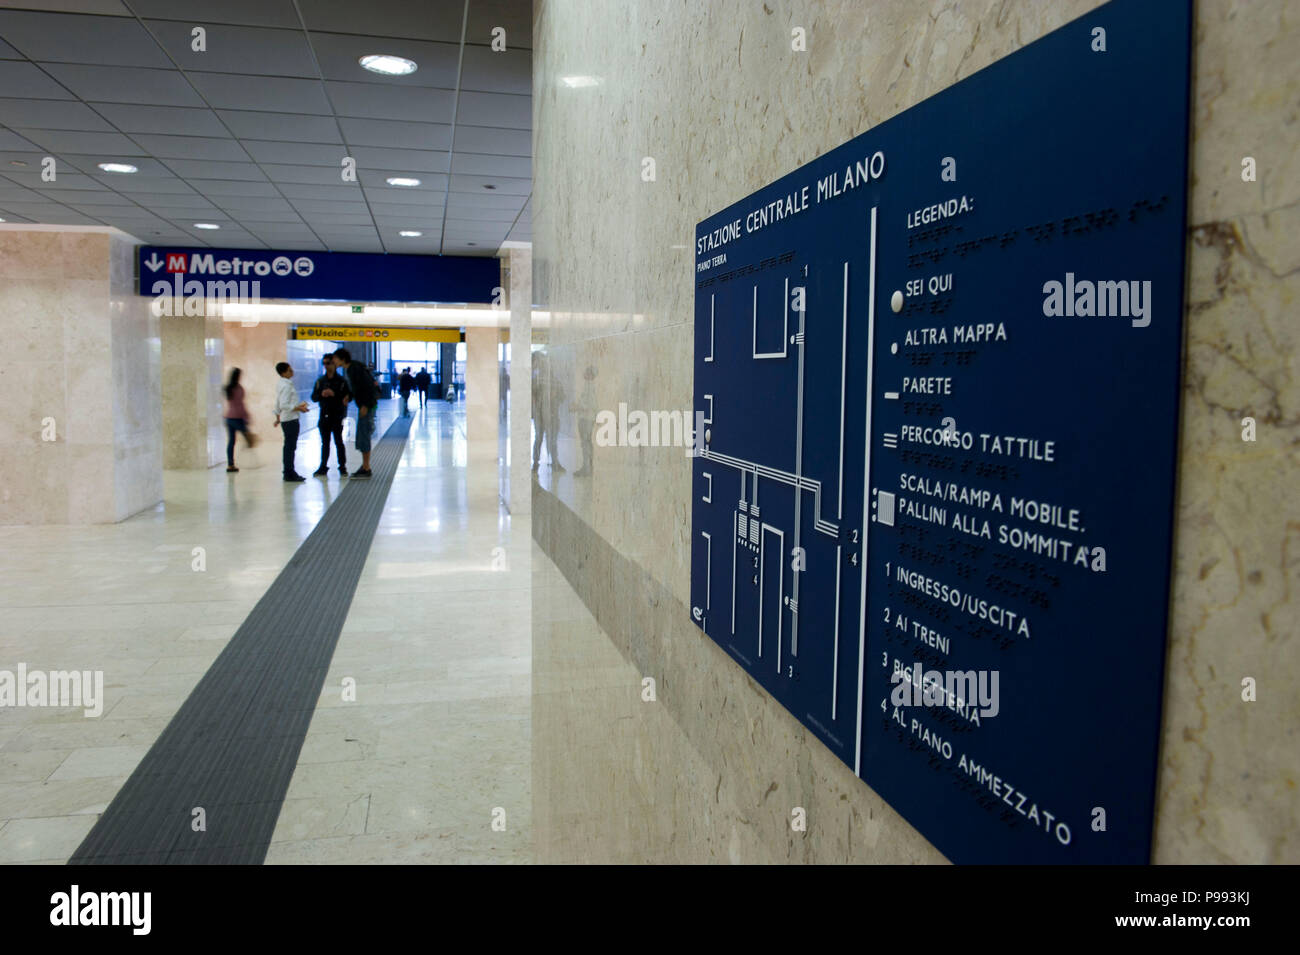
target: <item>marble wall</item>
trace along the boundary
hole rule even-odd
[[[481,449],[493,457],[497,455],[500,415],[500,374],[498,356],[501,333],[496,327],[470,327],[465,331],[466,353],[465,381],[466,411],[466,429],[471,452]]]
[[[0,524],[72,524],[116,522],[162,501],[162,459],[158,321],[148,309],[148,300],[135,295],[133,277],[134,240],[111,229],[0,225],[0,334],[12,351],[2,373],[8,410],[0,427]]]
[[[164,316],[160,318],[162,406],[165,468],[202,469],[224,462],[223,402],[221,393],[224,355],[224,323],[220,314]]]
[[[1097,0],[902,0],[691,4],[536,0],[534,49],[534,303],[550,314],[548,353],[559,378],[542,402],[559,408],[564,466],[583,461],[572,409],[575,394],[599,408],[688,409],[692,406],[692,245],[696,221],[1098,5]],[[1296,602],[1300,593],[1300,391],[1296,365],[1300,279],[1300,11],[1285,0],[1197,3],[1186,369],[1173,597],[1154,860],[1164,862],[1300,862],[1300,716]],[[534,580],[534,812],[539,860],[937,862],[943,857],[689,623],[690,462],[678,448],[596,448],[591,477],[542,475],[532,498],[534,536],[544,552]],[[790,833],[789,810],[808,808],[808,833]],[[641,677],[657,679],[657,703],[640,703]],[[807,53],[790,51],[791,26],[807,29]],[[1241,701],[1241,679],[1260,680],[1258,702]],[[1241,441],[1241,418],[1258,420],[1258,441]],[[1257,159],[1258,182],[1241,181],[1243,156]],[[656,179],[642,181],[643,157],[655,158]],[[594,86],[563,82],[572,76],[595,77]]]
[[[223,384],[228,381],[230,371],[237,366],[241,369],[241,383],[245,390],[245,405],[250,418],[249,428],[263,441],[269,441],[277,448],[280,444],[279,432],[271,427],[274,419],[273,407],[278,385],[278,377],[275,372],[276,363],[287,360],[288,325],[281,323],[262,322],[247,325],[240,322],[225,322],[225,331]],[[221,452],[224,459],[224,440]]]

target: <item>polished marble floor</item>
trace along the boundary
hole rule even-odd
[[[507,508],[507,444],[473,449],[466,443],[464,407],[431,401],[416,417],[284,804],[267,858],[268,863],[527,862],[533,858],[531,779],[531,699],[530,566],[542,557],[530,540],[527,517],[512,520]],[[164,504],[114,526],[0,528],[6,571],[0,583],[0,669],[103,670],[103,715],[88,719],[80,709],[0,706],[0,862],[65,862],[164,726],[344,485],[336,473],[295,486],[280,482],[277,441],[237,452],[240,474],[211,471],[167,472]],[[299,443],[298,470],[306,475],[319,464],[319,440],[311,431]],[[380,431],[397,413],[395,400],[381,407]]]

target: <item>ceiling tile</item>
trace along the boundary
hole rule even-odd
[[[4,6],[20,6],[25,9],[54,12],[78,13],[113,16],[131,16],[131,13],[120,0],[21,0],[17,2],[5,1]]]
[[[166,56],[143,27],[133,19],[0,9],[0,35],[29,59],[35,61],[168,68],[170,64]]]
[[[337,122],[332,116],[308,116],[288,113],[228,110],[218,110],[218,115],[237,137],[269,141],[288,140],[300,142],[331,143],[341,143]]]
[[[281,183],[313,184],[323,186],[337,185],[350,190],[356,190],[356,183],[345,182],[342,178],[342,167],[300,165],[288,164],[272,164],[268,163],[261,166],[265,173],[272,182]]]
[[[533,0],[474,0],[469,5],[465,39],[467,44],[478,44],[489,45],[493,38],[493,27],[504,27],[507,50],[532,48]]]
[[[184,108],[160,106],[118,104],[93,102],[94,109],[125,133],[147,133],[222,137],[227,135],[227,131],[212,111],[206,108]]]
[[[532,117],[531,96],[524,96],[461,90],[457,113],[457,122],[472,125],[524,129],[531,129]]]
[[[478,175],[490,177],[496,176],[525,179],[531,181],[531,159],[527,157],[518,157],[475,154],[461,151],[458,147],[454,159],[454,167],[458,170],[471,170]]]
[[[404,37],[460,43],[464,6],[459,2],[411,2],[407,0],[367,0],[363,4],[351,0],[298,0],[308,30],[390,37]]]
[[[50,74],[84,101],[126,104],[146,104],[151,106],[200,107],[203,103],[182,74],[175,70],[86,65],[63,63],[50,63],[43,66]]]
[[[102,153],[120,156],[147,156],[147,151],[136,145],[127,136],[113,132],[84,132],[68,130],[57,130],[20,128],[15,131],[46,150],[86,153]]]
[[[4,92],[8,98],[57,99],[74,99],[74,96],[43,72],[35,64],[9,60],[0,60],[0,91]]]
[[[264,110],[323,115],[329,115],[331,111],[320,81],[313,79],[253,76],[205,72],[192,72],[187,75],[212,108],[238,110]]]
[[[249,154],[259,163],[327,166],[341,176],[342,170],[342,159],[348,155],[348,151],[342,144],[330,143],[268,142],[246,139],[242,141]]]
[[[532,80],[532,57],[530,51],[523,49],[508,50],[497,52],[482,46],[466,45],[461,76],[461,90],[469,90],[522,95],[531,98]]]
[[[0,98],[0,123],[10,127],[25,127],[55,129],[68,129],[92,131],[112,131],[112,126],[86,105],[77,101],[35,100]]]
[[[497,195],[526,196],[532,192],[532,183],[530,179],[480,176],[457,173],[452,175],[451,192],[482,193],[493,193]],[[487,189],[486,186],[494,186],[494,189]],[[473,168],[471,163],[467,168]]]
[[[339,119],[339,124],[348,143],[353,146],[366,146],[444,150],[450,149],[452,127],[448,124],[416,123],[405,121],[378,120],[344,117]]]
[[[247,162],[249,157],[236,140],[229,138],[180,136],[148,134],[137,134],[132,138],[151,155],[164,159],[204,159],[216,161]]]
[[[300,24],[291,0],[200,0],[132,0],[132,7],[137,15],[143,18],[169,19],[196,24],[238,24],[275,27],[300,28]]]
[[[335,185],[326,185],[310,183],[282,182],[279,187],[280,192],[289,199],[320,199],[333,201],[363,199],[362,192],[357,183],[339,183]],[[279,182],[271,173],[272,167],[265,167],[273,180]]]
[[[230,197],[278,197],[279,193],[273,183],[265,181],[240,181],[191,178],[187,180],[199,193],[209,196]]]
[[[444,173],[448,171],[450,157],[448,153],[423,150],[370,147],[354,147],[352,152],[357,161],[359,169],[372,169],[406,171],[413,173]]]
[[[374,83],[397,87],[411,86],[455,89],[460,44],[425,42],[414,40],[322,33],[311,33],[311,41],[319,62],[321,75],[327,80]],[[361,56],[378,53],[400,56],[414,61],[417,65],[416,72],[403,76],[387,76],[367,71],[358,63]]]
[[[365,83],[326,82],[326,88],[339,116],[402,120],[416,122],[449,124],[452,120],[455,95],[453,91],[418,87],[402,87]]]
[[[319,78],[306,37],[300,29],[277,29],[241,26],[213,25],[206,26],[205,50],[193,50],[191,22],[169,22],[150,19],[147,24],[171,57],[183,70],[267,76]]]
[[[165,163],[178,177],[185,178],[194,177],[207,179],[226,180],[262,181],[266,179],[261,170],[256,164],[244,162],[213,162],[198,160],[184,160],[172,159]]]

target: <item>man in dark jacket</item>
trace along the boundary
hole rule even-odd
[[[426,405],[428,393],[432,380],[426,368],[422,368],[415,376],[415,383],[420,395],[420,406],[423,407]]]
[[[327,473],[331,436],[336,449],[339,475],[347,476],[345,444],[343,438],[343,422],[351,392],[343,375],[337,372],[333,353],[323,357],[324,374],[316,380],[311,398],[321,406],[318,427],[322,442],[321,463],[314,476],[323,476]]]
[[[401,413],[403,417],[409,415],[408,404],[409,397],[415,386],[415,379],[410,373],[410,369],[406,368],[401,374],[398,382],[401,406]]]
[[[378,398],[378,390],[374,378],[366,368],[359,363],[353,362],[349,350],[341,348],[333,354],[337,363],[343,368],[353,400],[357,407],[357,430],[355,443],[363,458],[363,467],[352,474],[352,478],[368,478],[372,476],[370,468],[371,443]]]

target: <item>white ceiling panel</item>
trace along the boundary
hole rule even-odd
[[[73,100],[33,100],[9,98],[0,98],[0,123],[12,127],[23,127],[93,131],[113,131],[114,127],[83,103]]]
[[[45,150],[87,153],[99,153],[105,155],[103,161],[110,161],[116,157],[127,156],[145,156],[149,153],[123,134],[115,132],[84,132],[72,130],[56,130],[19,128],[14,131]]]
[[[288,113],[228,110],[218,110],[217,114],[236,137],[267,141],[290,140],[298,142],[319,143],[340,143],[338,123],[333,116],[312,116]]]
[[[170,135],[187,135],[221,137],[228,134],[226,128],[220,121],[215,113],[206,108],[182,108],[159,106],[118,104],[94,101],[92,107],[118,129],[126,133],[150,133]]]
[[[326,87],[338,115],[366,118],[388,119],[427,123],[451,123],[455,102],[455,91],[417,87],[401,87],[361,82],[326,82]]]
[[[141,104],[180,107],[197,107],[205,105],[182,75],[173,70],[136,68],[60,63],[43,63],[42,68],[61,84],[83,101],[125,104]]]
[[[0,60],[0,90],[8,98],[47,99],[73,99],[76,97],[34,64],[28,62],[8,60]]]
[[[249,157],[238,141],[232,138],[201,137],[137,134],[132,137],[137,144],[149,154],[162,159],[201,159],[232,162],[247,162]]]
[[[173,159],[166,161],[166,165],[179,177],[224,180],[263,181],[267,178],[257,164],[234,162],[213,162],[198,160],[185,160]]]
[[[192,24],[210,25],[215,24],[234,24],[298,29],[300,24],[291,0],[181,0],[131,0],[131,6],[136,15],[145,18],[169,19]]]
[[[532,105],[530,96],[490,93],[462,90],[459,101],[457,121],[471,125],[521,129],[530,129],[532,124]]]
[[[293,239],[297,247],[492,255],[506,233],[528,225],[521,210],[531,190],[531,1],[471,0],[462,41],[465,0],[68,0],[0,0],[0,197],[12,221],[103,221],[149,239],[212,246]],[[398,78],[367,72],[356,61],[367,52],[407,56],[419,65],[414,73]],[[102,173],[97,164],[121,160],[140,167],[133,176]],[[48,184],[39,178],[44,156],[58,160],[58,179]],[[507,30],[507,50],[500,54],[488,48],[494,27]],[[386,185],[391,176],[414,176],[423,182],[413,190]],[[343,182],[341,159],[355,158],[359,182]],[[191,30],[204,26],[206,50],[193,50]],[[214,234],[192,228],[205,219],[225,226]],[[402,228],[424,231],[417,240],[397,237]]]
[[[281,111],[309,114],[328,115],[332,112],[319,80],[288,77],[275,77],[233,74],[192,72],[187,75],[209,105],[216,109]]]
[[[365,0],[364,4],[351,0],[299,0],[298,5],[309,30],[442,41],[460,43],[465,6],[460,0],[423,0],[414,4],[408,0]]]
[[[455,89],[460,48],[458,43],[437,43],[412,40],[312,32],[310,39],[320,65],[320,75],[326,80],[371,82],[397,86],[431,87]],[[358,61],[363,55],[382,54],[404,57],[418,64],[416,72],[404,76],[388,77],[358,69]]]
[[[401,121],[379,120],[344,117],[339,119],[339,125],[348,143],[353,146],[367,146],[440,150],[451,149],[451,126],[447,124],[417,123]]]
[[[297,165],[317,165],[331,167],[341,175],[343,158],[349,155],[347,148],[340,143],[269,142],[249,139],[242,141],[250,154],[258,163]]]
[[[147,25],[164,49],[182,70],[319,79],[312,57],[311,47],[305,35],[299,29],[276,29],[242,26],[207,25],[204,49],[200,51],[193,50],[192,23],[148,20]]]
[[[11,10],[0,10],[0,33],[8,44],[29,59],[35,61],[165,68],[170,65],[167,57],[146,30],[135,19],[94,17],[54,13]]]
[[[466,45],[460,84],[462,90],[466,90],[531,96],[532,72],[532,60],[530,52],[524,49],[493,51],[490,47]]]

